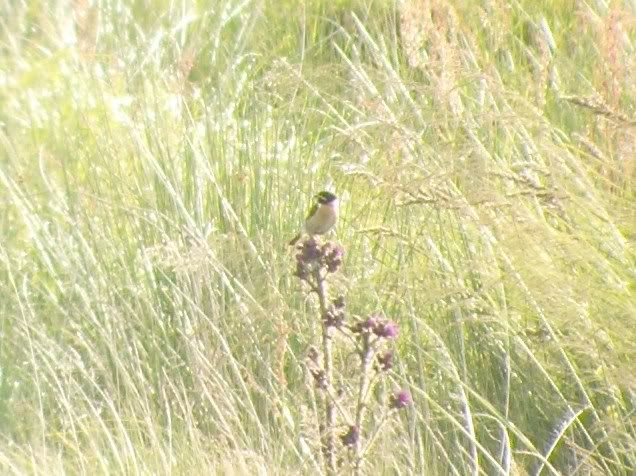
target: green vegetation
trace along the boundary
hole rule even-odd
[[[74,2],[31,0],[0,3],[0,470],[1,474],[314,474],[321,468],[314,392],[306,367],[307,347],[320,329],[313,300],[305,300],[294,277],[294,254],[284,245],[296,232],[313,193],[331,186],[343,199],[337,237],[347,252],[337,286],[347,288],[347,310],[356,317],[379,311],[401,326],[393,387],[409,389],[414,401],[380,437],[367,463],[368,474],[636,474],[636,214],[634,186],[636,162],[636,28],[634,4],[628,1],[380,0],[266,0]]]

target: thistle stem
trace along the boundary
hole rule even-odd
[[[363,337],[361,353],[361,368],[357,402],[356,403],[355,426],[361,431],[367,406],[366,400],[368,396],[370,371],[373,359],[373,348],[370,337],[368,334]],[[363,462],[361,440],[357,439],[354,445],[354,474],[359,475],[361,472]]]
[[[323,364],[324,366],[326,390],[324,393],[324,402],[325,420],[322,426],[321,436],[324,456],[325,456],[325,473],[328,475],[336,475],[336,451],[335,436],[336,414],[335,403],[329,395],[332,394],[333,374],[333,355],[331,330],[324,318],[321,320],[322,334]],[[325,278],[321,275],[319,267],[314,270],[315,290],[318,296],[321,316],[325,316],[328,309],[328,301],[325,283]]]

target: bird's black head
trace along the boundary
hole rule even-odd
[[[334,194],[330,192],[326,191],[319,192],[316,196],[318,203],[323,204],[328,204],[336,200],[337,200],[337,196]]]

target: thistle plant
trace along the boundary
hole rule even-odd
[[[393,413],[411,404],[411,397],[407,390],[396,390],[386,402],[375,396],[374,388],[392,371],[395,354],[392,344],[399,334],[398,325],[380,314],[373,314],[364,318],[347,317],[345,299],[341,294],[331,298],[327,285],[330,276],[340,271],[345,251],[341,245],[330,242],[322,244],[310,236],[296,247],[296,277],[306,284],[306,292],[317,296],[321,328],[319,345],[311,346],[308,352],[308,369],[321,396],[322,412],[318,426],[323,457],[325,474],[332,475],[346,465],[359,475],[381,429]],[[354,372],[335,362],[335,345],[342,346],[344,351],[337,355],[357,355]],[[369,424],[368,412],[375,412],[374,425]]]

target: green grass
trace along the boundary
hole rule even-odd
[[[587,2],[483,1],[429,2],[339,1],[101,2],[97,7],[33,0],[0,4],[0,466],[3,474],[316,474],[317,464],[315,401],[304,367],[306,352],[319,331],[312,302],[304,299],[293,276],[293,255],[284,245],[295,233],[311,194],[331,185],[344,199],[336,238],[347,248],[342,284],[352,316],[381,310],[402,326],[393,385],[410,388],[416,404],[387,428],[368,464],[369,474],[635,474],[636,325],[635,199],[636,35],[634,6],[628,2]]]

